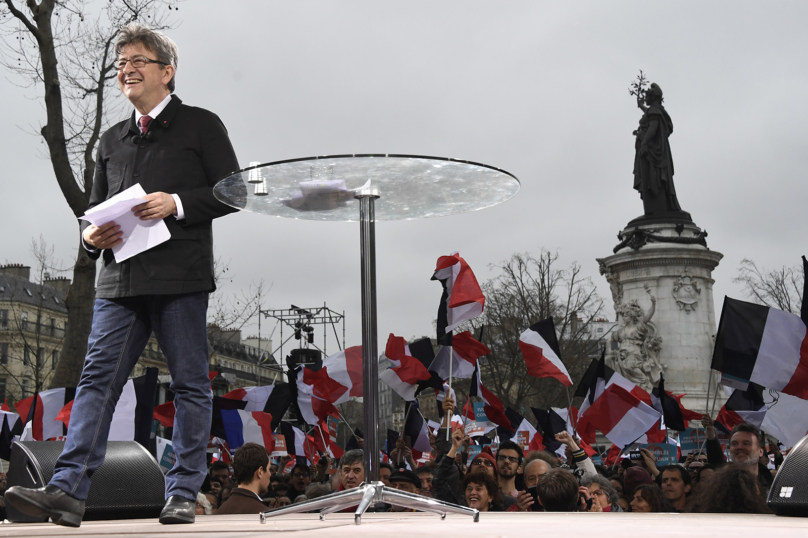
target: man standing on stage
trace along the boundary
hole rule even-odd
[[[185,105],[174,95],[177,48],[172,40],[135,22],[121,28],[115,48],[118,59],[118,81],[120,89],[136,109],[128,119],[110,128],[100,140],[89,208],[138,183],[146,190],[145,202],[132,209],[141,220],[163,219],[172,237],[166,242],[119,263],[110,249],[122,241],[120,229],[113,221],[98,227],[82,223],[82,240],[91,257],[102,258],[87,356],[76,393],[67,440],[48,486],[38,489],[15,487],[8,490],[6,500],[21,512],[50,519],[57,524],[78,527],[81,522],[92,475],[104,460],[111,419],[122,389],[153,332],[167,360],[176,410],[173,447],[178,461],[166,475],[166,504],[160,516],[160,523],[193,523],[197,494],[206,476],[206,453],[211,421],[211,400],[206,319],[209,293],[215,289],[213,270],[212,220],[235,210],[214,199],[212,188],[218,180],[238,169],[238,162],[224,126],[214,113]]]

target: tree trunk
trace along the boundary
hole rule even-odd
[[[74,266],[73,278],[65,301],[68,311],[68,325],[59,362],[51,382],[50,388],[65,387],[75,387],[79,381],[87,349],[88,338],[91,330],[95,292],[96,262],[88,257],[83,247],[79,244],[77,260]]]

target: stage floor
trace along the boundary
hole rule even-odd
[[[479,523],[472,523],[471,518],[450,515],[443,521],[436,515],[417,513],[402,514],[366,514],[361,526],[354,525],[352,514],[331,515],[322,523],[316,514],[289,515],[271,519],[264,525],[260,524],[257,516],[197,516],[196,524],[164,526],[153,520],[94,521],[83,523],[80,528],[69,528],[46,524],[0,524],[0,537],[44,537],[59,536],[126,537],[149,536],[181,537],[191,535],[203,537],[250,537],[269,532],[332,538],[347,538],[370,537],[421,538],[437,536],[444,538],[500,537],[527,538],[545,536],[596,536],[600,538],[623,538],[673,536],[685,538],[727,536],[774,536],[780,538],[808,536],[808,518],[789,518],[770,515],[675,514],[589,514],[585,513],[555,514],[501,513],[481,514]]]

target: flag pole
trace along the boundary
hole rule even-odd
[[[335,407],[335,410],[336,408],[341,419],[348,427],[352,434],[358,442],[359,438],[360,439],[353,429],[349,423],[345,418],[339,409]]]
[[[404,423],[402,427],[401,437],[403,440],[405,432],[406,428],[406,423],[408,419],[409,415],[411,411],[414,406],[410,404],[405,415],[405,418]],[[398,450],[398,452],[397,462],[400,466],[402,462],[402,451]]]
[[[319,433],[324,447],[324,452],[327,454],[329,451],[330,446],[326,442],[323,435],[322,428],[318,425],[316,426],[315,426]]]
[[[453,363],[453,351],[452,346],[448,346],[449,352],[449,377],[448,381],[449,391],[450,393],[452,389]],[[450,428],[447,427],[446,432],[446,441],[450,441]],[[450,423],[451,425],[451,420]]]
[[[574,417],[571,410],[572,408],[572,402],[569,391],[569,387],[565,385],[565,389],[568,401],[568,414],[571,421],[573,425],[573,438],[577,437],[577,422]]]
[[[705,409],[705,413],[707,413],[709,408],[710,399],[710,395],[712,383],[713,371],[711,367],[708,371],[709,373],[708,383],[707,398]]]
[[[711,418],[715,411],[715,406],[717,398],[718,390],[718,388],[716,388],[715,392],[714,392],[712,405],[710,414]]]

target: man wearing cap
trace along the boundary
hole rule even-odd
[[[389,480],[392,488],[409,493],[417,494],[421,493],[420,487],[421,481],[416,473],[407,469],[398,469],[392,473]],[[397,512],[413,512],[417,510],[392,505],[392,511]]]

